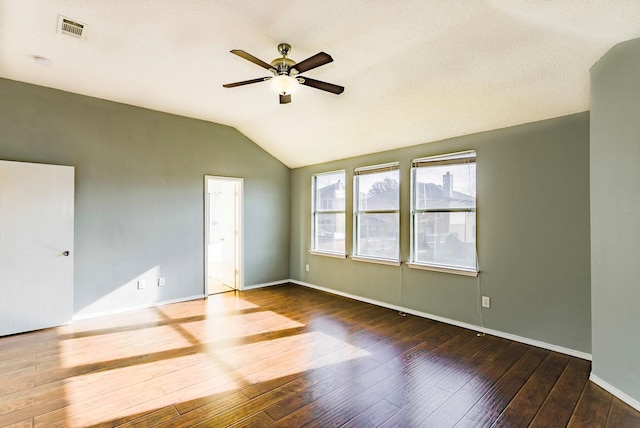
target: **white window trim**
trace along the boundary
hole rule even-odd
[[[345,201],[345,205],[344,210],[318,211],[316,209],[316,177],[320,175],[339,173],[344,174],[344,180],[345,192],[346,190],[346,169],[336,170],[318,173],[312,175],[311,210],[311,248],[308,250],[310,254],[333,257],[340,258],[347,258],[346,245],[346,241],[345,243],[344,252],[335,252],[320,250],[313,247],[317,246],[315,233],[316,221],[316,215],[320,212],[324,214],[343,214],[346,222],[346,198]]]
[[[336,258],[345,259],[347,258],[347,254],[345,253],[316,250],[311,249],[307,251],[309,252],[309,254],[321,256],[324,256]]]
[[[476,154],[475,150],[468,150],[464,151],[440,155],[429,156],[429,157],[418,158],[411,161],[412,168],[418,164],[426,163],[434,165],[439,163],[441,164],[446,162],[453,161],[452,163],[459,164],[461,159],[476,158]]]
[[[405,264],[410,268],[414,269],[431,271],[461,275],[466,276],[477,277],[479,274],[479,270],[466,269],[460,268],[455,268],[447,266],[440,266],[421,263],[413,262],[409,262]]]
[[[359,209],[359,187],[356,183],[359,175],[369,174],[386,171],[399,170],[399,161],[387,163],[355,168],[353,176],[353,193],[354,197],[353,210],[353,249],[354,253],[358,252],[358,215],[361,213]],[[400,266],[401,262],[401,258],[395,259],[389,259],[376,257],[364,256],[359,254],[353,254],[349,257],[355,261],[384,264],[389,265]],[[400,215],[400,208],[393,210],[368,210],[362,211],[362,213],[387,213]],[[398,255],[400,252],[400,228],[398,223]]]
[[[372,165],[370,166],[358,167],[354,169],[354,175],[359,175],[363,174],[380,172],[399,169],[399,161],[391,162],[383,164]]]
[[[477,240],[476,243],[476,258],[475,269],[443,265],[416,262],[415,257],[414,224],[416,212],[427,212],[430,210],[420,210],[416,211],[414,206],[415,200],[415,168],[426,166],[421,164],[429,164],[434,165],[448,163],[459,164],[463,164],[465,159],[473,158],[475,163],[477,154],[474,149],[465,151],[432,156],[415,159],[411,161],[410,218],[410,261],[406,263],[409,268],[423,270],[477,277],[479,273],[479,269],[477,261]],[[451,212],[459,211],[462,212],[472,212],[477,213],[477,206],[472,210],[465,209],[459,210],[447,210]],[[476,228],[477,226],[477,215],[476,217]]]
[[[350,258],[355,261],[387,265],[394,266],[401,266],[401,261],[399,260],[379,258],[360,256],[355,255],[351,255]]]

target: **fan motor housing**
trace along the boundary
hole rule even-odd
[[[273,68],[277,70],[278,74],[288,74],[290,68],[294,66],[297,63],[291,59],[284,57],[274,59],[270,64]]]

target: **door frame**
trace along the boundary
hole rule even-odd
[[[244,229],[244,178],[208,175],[205,175],[204,178],[204,280],[204,295],[209,297],[209,247],[210,225],[210,202],[209,193],[211,181],[226,181],[234,183],[236,195],[235,202],[235,221],[237,229],[235,246],[236,250],[235,258],[236,280],[236,290],[244,290]]]

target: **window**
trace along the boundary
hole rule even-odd
[[[398,162],[370,167],[358,168],[354,171],[354,258],[359,257],[394,262],[394,264],[399,262],[399,169]]]
[[[341,255],[345,256],[345,170],[312,175],[312,251]]]
[[[412,160],[411,255],[412,267],[426,266],[458,271],[477,272],[476,255],[476,158],[475,150],[457,153]]]

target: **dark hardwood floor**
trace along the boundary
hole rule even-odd
[[[191,426],[214,427],[338,427],[640,427],[640,413],[589,381],[590,362],[444,324],[293,285],[283,285],[263,289],[215,295],[210,298],[79,321],[69,326],[0,338],[0,427],[174,427]]]

